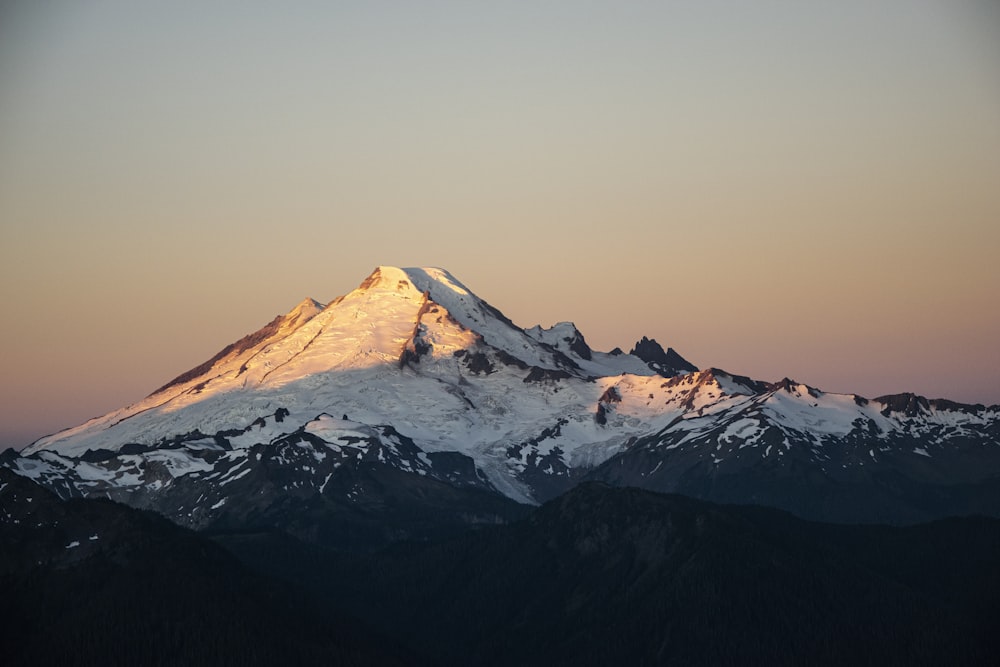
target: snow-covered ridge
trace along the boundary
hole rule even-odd
[[[536,501],[564,488],[581,473],[627,452],[636,442],[660,454],[708,447],[715,466],[731,451],[766,459],[801,442],[818,461],[845,442],[910,442],[908,453],[932,459],[951,443],[986,437],[1000,425],[1000,410],[905,395],[870,400],[851,394],[831,394],[788,379],[769,384],[716,369],[697,370],[674,351],[644,337],[634,348],[643,355],[593,351],[573,323],[521,329],[444,269],[379,266],[355,289],[325,305],[309,298],[137,403],[32,443],[23,453],[20,471],[102,480],[102,484],[153,484],[138,473],[116,473],[148,464],[169,472],[156,483],[165,484],[203,469],[206,461],[233,461],[254,448],[288,444],[303,437],[315,446],[338,446],[344,432],[377,440],[390,452],[392,440],[383,436],[390,427],[425,456],[454,453],[469,457],[492,487],[517,500]],[[415,454],[406,458],[406,471],[422,469]]]

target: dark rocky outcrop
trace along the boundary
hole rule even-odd
[[[655,339],[650,339],[644,336],[634,347],[630,353],[646,362],[650,367],[664,377],[671,377],[683,372],[695,372],[699,369],[679,355],[673,348],[668,348],[665,352]]]
[[[603,402],[598,404],[595,414],[595,421],[598,425],[603,426],[607,424],[607,410]]]
[[[819,397],[819,391],[816,389],[800,383],[787,377],[777,382],[767,385],[767,391],[784,391],[793,394],[798,386],[806,386],[807,392],[814,397]]]
[[[592,351],[581,332],[574,326],[573,333],[570,337],[564,338],[564,342],[568,343],[569,349],[582,359],[588,360],[592,360]]]
[[[617,388],[613,386],[609,386],[598,399],[600,403],[616,403],[621,402],[621,396]]]
[[[909,417],[915,417],[928,413],[932,410],[958,412],[966,414],[974,414],[982,412],[987,409],[983,404],[965,404],[945,399],[931,399],[912,393],[907,392],[899,394],[881,396],[872,400],[884,406],[880,413],[887,416],[893,413],[899,413]]]
[[[510,354],[503,350],[497,349],[495,352],[498,360],[502,363],[508,366],[512,366],[522,370],[526,370],[530,367],[526,362]]]
[[[915,417],[927,412],[930,408],[927,398],[911,393],[902,393],[900,394],[882,396],[874,399],[878,403],[884,406],[880,413],[887,416],[892,413],[900,413],[908,417]]]
[[[528,383],[553,382],[560,380],[567,379],[573,377],[569,373],[563,370],[549,369],[544,369],[536,366],[532,366],[530,372],[522,381]]]
[[[431,352],[432,346],[417,335],[412,341],[405,346],[399,358],[399,365],[401,369],[409,364],[414,364],[419,363],[422,357]]]
[[[471,373],[476,375],[483,374],[488,375],[495,372],[495,368],[485,353],[481,352],[476,352],[465,355],[465,365]]]
[[[566,418],[560,418],[555,425],[545,428],[535,437],[523,442],[506,447],[507,458],[519,460],[523,465],[517,476],[531,488],[535,499],[543,502],[555,497],[571,488],[580,477],[578,472],[567,465],[562,447],[545,442],[562,436],[562,428],[570,422]]]

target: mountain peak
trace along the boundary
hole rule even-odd
[[[284,322],[296,325],[306,322],[324,309],[326,305],[312,298],[307,297],[300,302],[290,311],[284,317]]]
[[[671,349],[643,336],[629,354],[593,351],[572,322],[521,329],[442,268],[403,268],[378,265],[359,287],[324,305],[309,298],[138,402],[35,442],[14,459],[0,460],[65,495],[104,495],[158,509],[192,526],[206,526],[260,507],[259,489],[267,487],[267,502],[294,509],[281,498],[325,498],[371,508],[360,481],[371,463],[386,464],[406,489],[422,495],[425,482],[492,489],[520,502],[535,502],[554,497],[584,477],[663,490],[691,492],[719,500],[773,504],[823,518],[909,521],[929,512],[877,489],[854,494],[884,469],[913,473],[913,488],[933,497],[941,478],[971,490],[947,507],[988,510],[981,502],[1000,469],[1000,450],[996,446],[1000,411],[903,394],[867,401],[856,396],[821,392],[790,379],[767,383],[709,368],[700,372]],[[782,485],[801,473],[833,484],[808,497],[798,484]],[[760,485],[729,482],[737,472]]]
[[[409,290],[423,291],[414,286],[406,270],[397,267],[380,265],[375,268],[369,276],[365,278],[359,286],[358,291],[379,291],[402,292]]]
[[[799,382],[785,376],[782,380],[768,385],[769,390],[774,391],[783,391],[788,394],[801,395],[806,394],[814,397],[818,397],[820,392],[815,388]]]
[[[679,355],[673,348],[669,348],[665,351],[657,341],[643,336],[641,340],[637,342],[630,353],[646,362],[652,369],[666,377],[674,376],[682,372],[697,372],[698,368]]]
[[[906,417],[915,417],[926,414],[930,411],[932,402],[923,396],[908,392],[898,394],[881,396],[874,399],[875,402],[883,406],[881,413],[886,416],[895,413],[901,414]],[[959,408],[966,407],[952,402],[944,402]]]
[[[581,358],[588,361],[592,359],[592,352],[583,335],[572,322],[559,322],[547,329],[538,325],[526,330],[527,334],[538,341],[548,344],[565,353],[571,351]]]
[[[277,316],[261,328],[228,345],[210,359],[178,376],[148,395],[154,396],[167,390],[189,382],[204,375],[223,362],[234,359],[242,354],[255,349],[261,349],[268,344],[284,337],[298,329],[324,310],[325,305],[311,298],[306,298],[284,315]]]

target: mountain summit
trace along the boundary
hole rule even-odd
[[[132,405],[39,440],[4,464],[65,496],[100,495],[157,511],[193,527],[273,523],[293,509],[306,515],[337,506],[340,519],[394,511],[394,536],[406,535],[402,527],[447,514],[456,523],[502,521],[519,511],[508,502],[541,503],[588,479],[683,493],[712,500],[769,504],[809,517],[846,521],[904,522],[957,513],[1000,513],[1000,409],[923,399],[832,394],[789,380],[771,384],[712,368],[700,370],[673,350],[643,336],[630,353],[594,351],[573,323],[522,329],[443,269],[378,267],[354,290],[324,305],[309,298]]]

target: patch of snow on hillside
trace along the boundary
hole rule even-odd
[[[763,409],[772,421],[802,433],[825,434],[840,436],[846,435],[855,429],[855,421],[859,418],[867,418],[868,414],[862,407],[857,405],[851,395],[820,393],[818,397],[814,397],[808,393],[791,393],[781,390],[776,390],[763,402]]]
[[[305,431],[320,438],[325,441],[331,443],[343,440],[361,438],[359,439],[378,438],[378,432],[366,425],[351,421],[335,418],[328,414],[322,414],[316,419],[309,422],[305,425]]]

